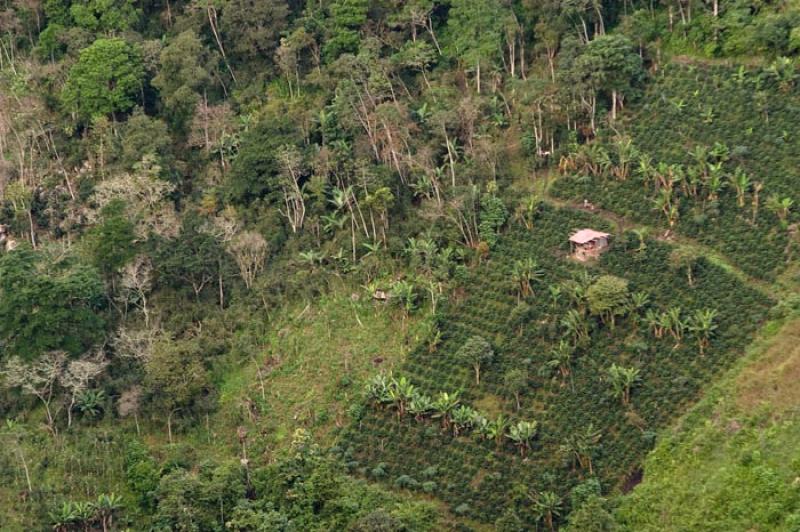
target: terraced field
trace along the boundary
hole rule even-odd
[[[700,257],[692,266],[694,276],[690,287],[685,270],[671,267],[669,245],[655,241],[640,242],[633,234],[618,235],[610,251],[596,264],[585,265],[568,258],[567,236],[575,229],[586,226],[610,230],[606,222],[584,212],[543,205],[532,230],[511,227],[486,262],[476,269],[457,297],[439,316],[440,343],[423,342],[408,358],[396,375],[406,377],[425,394],[460,391],[461,403],[472,407],[491,420],[502,414],[511,421],[536,420],[540,426],[531,450],[523,457],[508,439],[484,437],[478,430],[465,430],[455,437],[448,424],[436,416],[401,415],[391,406],[367,404],[359,422],[350,427],[342,448],[351,467],[366,476],[409,488],[427,491],[448,502],[456,513],[491,522],[509,508],[528,519],[537,518],[532,500],[546,490],[557,494],[566,508],[570,489],[589,477],[598,477],[605,491],[620,489],[636,480],[638,464],[653,445],[655,433],[695,400],[704,386],[735,360],[771,305],[769,299]],[[584,293],[603,274],[627,279],[630,293],[647,292],[647,303],[629,306],[612,326],[590,313]],[[696,338],[686,329],[679,339],[667,333],[656,339],[645,315],[677,308],[686,319],[698,310],[715,309],[717,329],[701,356]],[[588,338],[577,343],[564,376],[550,361],[561,340],[572,343],[570,328],[563,322],[570,312],[578,312],[587,326]],[[480,385],[476,384],[472,368],[459,359],[458,350],[475,335],[487,339],[497,354],[483,370]],[[627,406],[612,392],[607,373],[612,364],[639,369],[639,377]],[[516,262],[532,257],[542,272],[530,296],[518,297],[513,272]],[[517,368],[528,375],[518,412],[513,398],[504,393],[504,375]],[[574,434],[586,434],[590,443],[584,452],[593,465],[580,467],[570,446]]]

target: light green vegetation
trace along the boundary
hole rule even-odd
[[[280,449],[297,428],[307,428],[320,443],[332,444],[335,430],[350,423],[349,409],[360,397],[366,378],[378,371],[391,372],[404,358],[406,353],[419,342],[426,326],[424,314],[407,318],[387,302],[374,301],[371,294],[360,287],[340,287],[314,300],[302,301],[283,310],[264,337],[262,350],[237,368],[225,373],[220,389],[220,409],[212,418],[212,426],[229,428],[235,434],[235,424],[241,423],[259,432],[271,448]]]
[[[800,395],[797,384],[800,373],[800,320],[794,318],[786,322],[766,327],[762,337],[752,345],[747,356],[717,385],[708,390],[703,400],[673,427],[663,433],[657,446],[644,463],[644,482],[623,500],[617,514],[625,528],[632,531],[716,531],[721,530],[790,531],[800,526],[800,447],[796,444],[800,438]]]

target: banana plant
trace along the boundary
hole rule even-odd
[[[555,518],[561,514],[562,508],[562,502],[560,497],[552,491],[544,491],[534,498],[534,508],[539,519],[543,520],[548,529],[552,532],[555,530],[554,525]]]
[[[717,309],[704,309],[695,311],[689,321],[688,328],[697,338],[700,355],[703,356],[710,343],[710,339],[717,327],[715,320],[718,314]]]
[[[631,390],[640,380],[640,372],[639,368],[618,366],[617,364],[613,364],[607,371],[608,380],[611,385],[614,395],[620,398],[623,405],[629,405]]]
[[[407,409],[409,413],[414,416],[417,421],[422,421],[426,415],[428,415],[434,410],[435,406],[434,401],[429,396],[422,394],[418,394],[409,401]]]
[[[460,431],[466,430],[473,426],[473,424],[477,411],[470,407],[465,405],[460,405],[452,410],[451,416],[453,435],[457,437]]]
[[[442,419],[442,424],[446,429],[449,425],[451,412],[459,405],[460,401],[459,392],[441,392],[434,398],[434,406],[435,412],[433,417]]]
[[[508,431],[507,436],[519,449],[521,456],[525,457],[525,452],[530,449],[530,445],[538,430],[538,423],[535,421],[523,421],[525,420],[517,422],[516,424],[510,426]]]
[[[92,504],[95,511],[100,520],[103,532],[107,532],[112,528],[114,514],[122,508],[122,497],[121,497],[112,493],[110,494],[103,494],[99,495],[96,501]]]
[[[573,468],[577,464],[583,471],[588,471],[589,475],[593,475],[593,464],[592,459],[598,444],[602,436],[601,431],[597,430],[591,422],[586,427],[581,430],[577,430],[567,436],[564,442],[559,449],[560,453],[568,458]]]
[[[410,380],[403,376],[396,379],[392,379],[391,383],[388,389],[388,394],[392,401],[396,405],[398,412],[398,417],[402,417],[405,413],[408,404],[417,394],[417,390],[415,385]]]
[[[384,374],[379,374],[372,377],[365,386],[367,398],[380,404],[386,404],[391,403],[392,399],[389,393],[389,389],[391,385],[391,378]]]
[[[516,282],[518,293],[518,298],[527,297],[533,295],[533,283],[541,280],[545,273],[539,267],[538,263],[532,258],[528,257],[524,259],[515,261],[512,270],[512,274]]]

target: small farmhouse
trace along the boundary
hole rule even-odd
[[[578,260],[585,261],[593,258],[597,258],[608,246],[608,240],[611,235],[607,233],[596,231],[588,228],[579,230],[570,237],[572,252],[573,257]]]

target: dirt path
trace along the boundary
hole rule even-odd
[[[796,288],[789,278],[780,277],[789,284],[779,282],[771,283],[752,277],[733,264],[722,254],[710,247],[695,240],[673,232],[665,232],[663,228],[658,228],[635,222],[614,212],[592,206],[587,208],[583,204],[556,198],[545,191],[544,196],[546,201],[558,207],[579,210],[594,214],[614,224],[618,235],[634,229],[643,229],[651,236],[657,240],[668,242],[674,245],[691,250],[697,254],[705,256],[709,261],[735,276],[741,281],[767,294],[778,301],[782,296]]]

